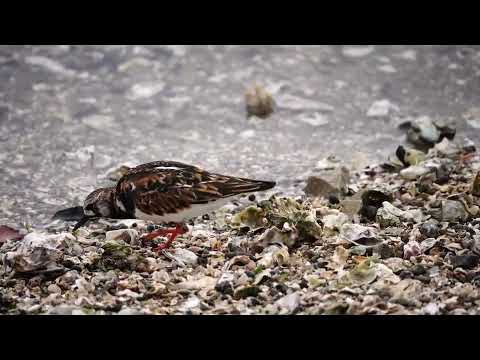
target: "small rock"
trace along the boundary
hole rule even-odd
[[[342,227],[340,233],[340,237],[356,245],[371,246],[377,245],[382,241],[376,238],[376,233],[373,228],[364,226],[357,224],[345,223]]]
[[[382,228],[393,227],[400,226],[401,224],[400,219],[396,216],[389,212],[384,208],[383,207],[377,210],[376,219]]]
[[[217,279],[209,276],[201,276],[201,277],[194,279],[184,281],[176,285],[181,289],[193,290],[197,290],[214,289],[217,282]]]
[[[274,111],[274,102],[272,96],[262,87],[257,85],[248,90],[245,95],[247,118],[252,116],[256,116],[262,119],[269,117]]]
[[[54,284],[50,284],[47,289],[49,293],[56,293],[60,294],[62,291],[60,287],[58,285]]]
[[[427,221],[420,225],[419,229],[422,235],[426,236],[428,238],[435,238],[439,235],[440,231],[440,227],[437,221],[436,221],[432,219]]]
[[[234,278],[234,274],[231,272],[224,272],[220,278],[219,279],[215,286],[215,290],[223,294],[228,294],[232,295],[234,290],[233,285]]]
[[[341,212],[337,212],[332,214],[326,215],[322,218],[322,222],[324,227],[324,231],[328,233],[333,235],[340,231],[341,227],[346,223],[349,222],[349,217],[345,214]]]
[[[260,289],[256,286],[251,286],[247,285],[245,286],[241,286],[235,290],[234,294],[233,296],[235,300],[237,300],[249,297],[256,297],[260,291]]]
[[[330,195],[328,198],[330,204],[334,205],[339,204],[340,200],[339,199],[336,195]]]
[[[393,247],[389,245],[385,244],[381,243],[383,244],[379,244],[373,251],[379,255],[381,259],[387,259],[395,256],[395,252]]]
[[[424,253],[428,252],[431,249],[439,242],[436,238],[427,238],[420,243],[421,252]]]
[[[178,261],[186,265],[196,265],[198,261],[198,257],[196,254],[189,250],[180,248],[176,248],[174,252],[173,257]]]
[[[400,176],[405,179],[408,180],[414,180],[418,178],[431,172],[431,169],[418,165],[414,165],[416,166],[410,166],[400,171]]]
[[[283,265],[288,263],[290,257],[287,246],[280,244],[274,244],[265,248],[260,255],[261,257],[258,263],[259,266],[263,266],[264,268],[268,268],[274,265]]]
[[[391,195],[385,193],[380,191],[374,190],[367,190],[361,195],[362,203],[362,207],[360,210],[360,214],[366,218],[370,220],[374,220],[376,216],[378,209],[383,206],[383,202],[391,202],[392,200]]]
[[[114,241],[121,240],[131,245],[138,245],[139,243],[138,238],[139,240],[139,232],[134,229],[121,229],[117,230],[107,231],[105,240],[108,241]]]
[[[443,200],[441,204],[441,215],[443,221],[452,222],[464,221],[468,218],[468,214],[464,206],[461,202],[453,200]]]
[[[338,189],[334,186],[325,180],[316,176],[312,176],[307,179],[307,183],[304,191],[307,196],[316,197],[327,197],[332,195],[336,195],[338,193]]]
[[[271,278],[272,277],[272,273],[270,269],[266,269],[266,270],[261,271],[254,276],[253,286],[254,284],[255,286],[259,285],[263,282]]]
[[[439,307],[437,304],[433,303],[428,303],[425,307],[424,305],[423,312],[427,315],[438,315],[440,311]]]
[[[24,237],[16,250],[2,254],[4,267],[8,271],[12,271],[20,273],[25,272],[30,272],[43,271],[47,269],[53,270],[62,268],[59,264],[61,260],[66,254],[70,254],[73,248],[73,244],[76,244],[76,239],[71,233],[49,234],[31,232]]]
[[[404,258],[406,259],[410,259],[411,257],[415,257],[421,254],[421,248],[420,244],[416,241],[412,240],[405,244],[403,249],[404,251]]]
[[[297,309],[300,304],[300,296],[298,292],[295,292],[290,294],[286,295],[275,302],[275,304],[281,308],[281,309],[285,309],[288,313],[292,313]]]
[[[424,266],[420,264],[416,264],[409,270],[416,276],[425,274],[427,272]]]
[[[189,297],[179,308],[180,311],[187,312],[191,310],[200,306],[201,302],[199,298],[197,296],[193,295]]]
[[[72,270],[65,273],[56,279],[56,284],[64,290],[66,290],[70,289],[75,282],[79,277],[80,276],[78,272],[76,270]]]
[[[452,264],[455,268],[458,267],[466,269],[471,269],[477,266],[479,262],[480,257],[476,255],[472,254],[468,254],[464,255],[457,255],[453,257],[452,258]]]

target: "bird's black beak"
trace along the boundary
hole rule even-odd
[[[95,216],[88,216],[84,215],[76,224],[72,230],[72,232],[75,231],[86,224],[89,220],[94,219],[99,217]]]
[[[59,211],[54,214],[53,219],[60,219],[64,221],[77,221],[76,225],[74,226],[73,231],[74,231],[86,224],[91,219],[97,218],[97,216],[88,216],[84,214],[83,207],[77,206],[78,207],[73,207],[65,209]]]

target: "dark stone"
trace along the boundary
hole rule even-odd
[[[372,221],[375,220],[378,209],[378,207],[372,206],[363,206],[360,211],[360,214],[366,218],[367,219]]]
[[[376,215],[378,208],[382,207],[382,203],[386,201],[391,202],[393,201],[392,196],[379,191],[373,190],[369,190],[362,194],[362,207],[360,210],[360,214],[364,217],[371,221],[375,220]]]
[[[127,228],[129,227],[124,224],[115,224],[117,225],[112,225],[108,227],[109,232],[110,231],[124,229],[129,229]]]
[[[430,220],[420,225],[419,229],[422,235],[426,236],[428,238],[435,238],[439,236],[440,228],[439,224],[436,222]]]
[[[276,285],[275,284],[275,289],[284,294],[286,294],[288,290],[288,288],[285,284],[281,283],[280,283]]]
[[[472,254],[467,254],[465,255],[461,255],[453,256],[451,260],[452,264],[455,268],[458,267],[466,269],[471,269],[478,265],[480,259],[479,256]]]
[[[331,195],[340,192],[334,186],[327,181],[317,176],[312,176],[307,179],[307,183],[304,189],[305,194],[310,197],[323,197],[327,198]]]
[[[409,270],[416,276],[425,274],[427,272],[424,266],[420,264],[416,264]]]
[[[401,279],[409,279],[414,277],[412,276],[414,276],[412,272],[407,270],[401,270],[398,275]]]
[[[304,288],[308,288],[308,282],[304,279],[302,279],[300,283],[301,284],[299,284],[302,289]]]
[[[224,282],[216,283],[215,290],[225,295],[233,295],[234,290],[233,288],[233,284],[230,282],[226,281]]]
[[[432,187],[431,183],[427,182],[419,182],[416,184],[416,188],[419,193],[422,193],[432,195],[436,192],[436,189]]]
[[[478,287],[480,287],[480,272],[478,272],[471,275],[471,280],[472,284]]]
[[[203,220],[210,220],[210,218],[209,214],[204,214],[202,217]]]
[[[201,266],[206,266],[208,263],[208,257],[204,256],[199,256],[197,259],[197,264]]]
[[[335,195],[331,194],[328,198],[330,204],[334,205],[339,203],[340,202],[339,198]]]
[[[244,298],[251,297],[255,297],[259,294],[260,290],[257,286],[242,286],[244,287],[237,288],[234,293],[234,299],[237,300]]]
[[[436,171],[436,178],[435,183],[441,185],[446,184],[450,179],[450,172],[448,168],[444,165],[442,164]]]
[[[0,313],[4,314],[9,310],[14,309],[16,305],[15,301],[10,297],[1,293],[0,294]]]
[[[384,244],[382,243],[377,246],[375,250],[380,256],[383,260],[384,259],[390,258],[396,255],[395,254],[394,248],[386,244]]]
[[[428,275],[420,275],[416,277],[416,279],[424,283],[429,283],[431,279],[430,278]]]
[[[249,195],[248,200],[252,202],[255,201],[256,198],[254,194],[250,194],[252,195]]]

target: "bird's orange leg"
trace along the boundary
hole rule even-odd
[[[169,247],[178,235],[181,235],[187,232],[188,229],[182,224],[177,224],[176,228],[159,229],[148,234],[142,237],[142,241],[150,241],[159,236],[167,236],[168,240],[166,242],[159,245],[153,251],[159,252]]]

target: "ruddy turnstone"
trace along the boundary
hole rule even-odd
[[[115,187],[101,188],[94,191],[88,195],[84,202],[82,219],[75,225],[75,229],[83,225],[90,219],[99,217],[110,218],[133,218],[160,223],[176,223],[176,227],[172,229],[159,229],[142,238],[146,240],[151,240],[158,236],[167,236],[168,241],[160,245],[156,250],[161,250],[170,246],[175,237],[186,232],[185,221],[200,216],[217,209],[228,203],[232,197],[240,194],[266,190],[273,188],[277,183],[270,181],[263,181],[217,174],[203,170],[195,166],[173,161],[158,161],[140,165],[131,169],[120,179]]]

